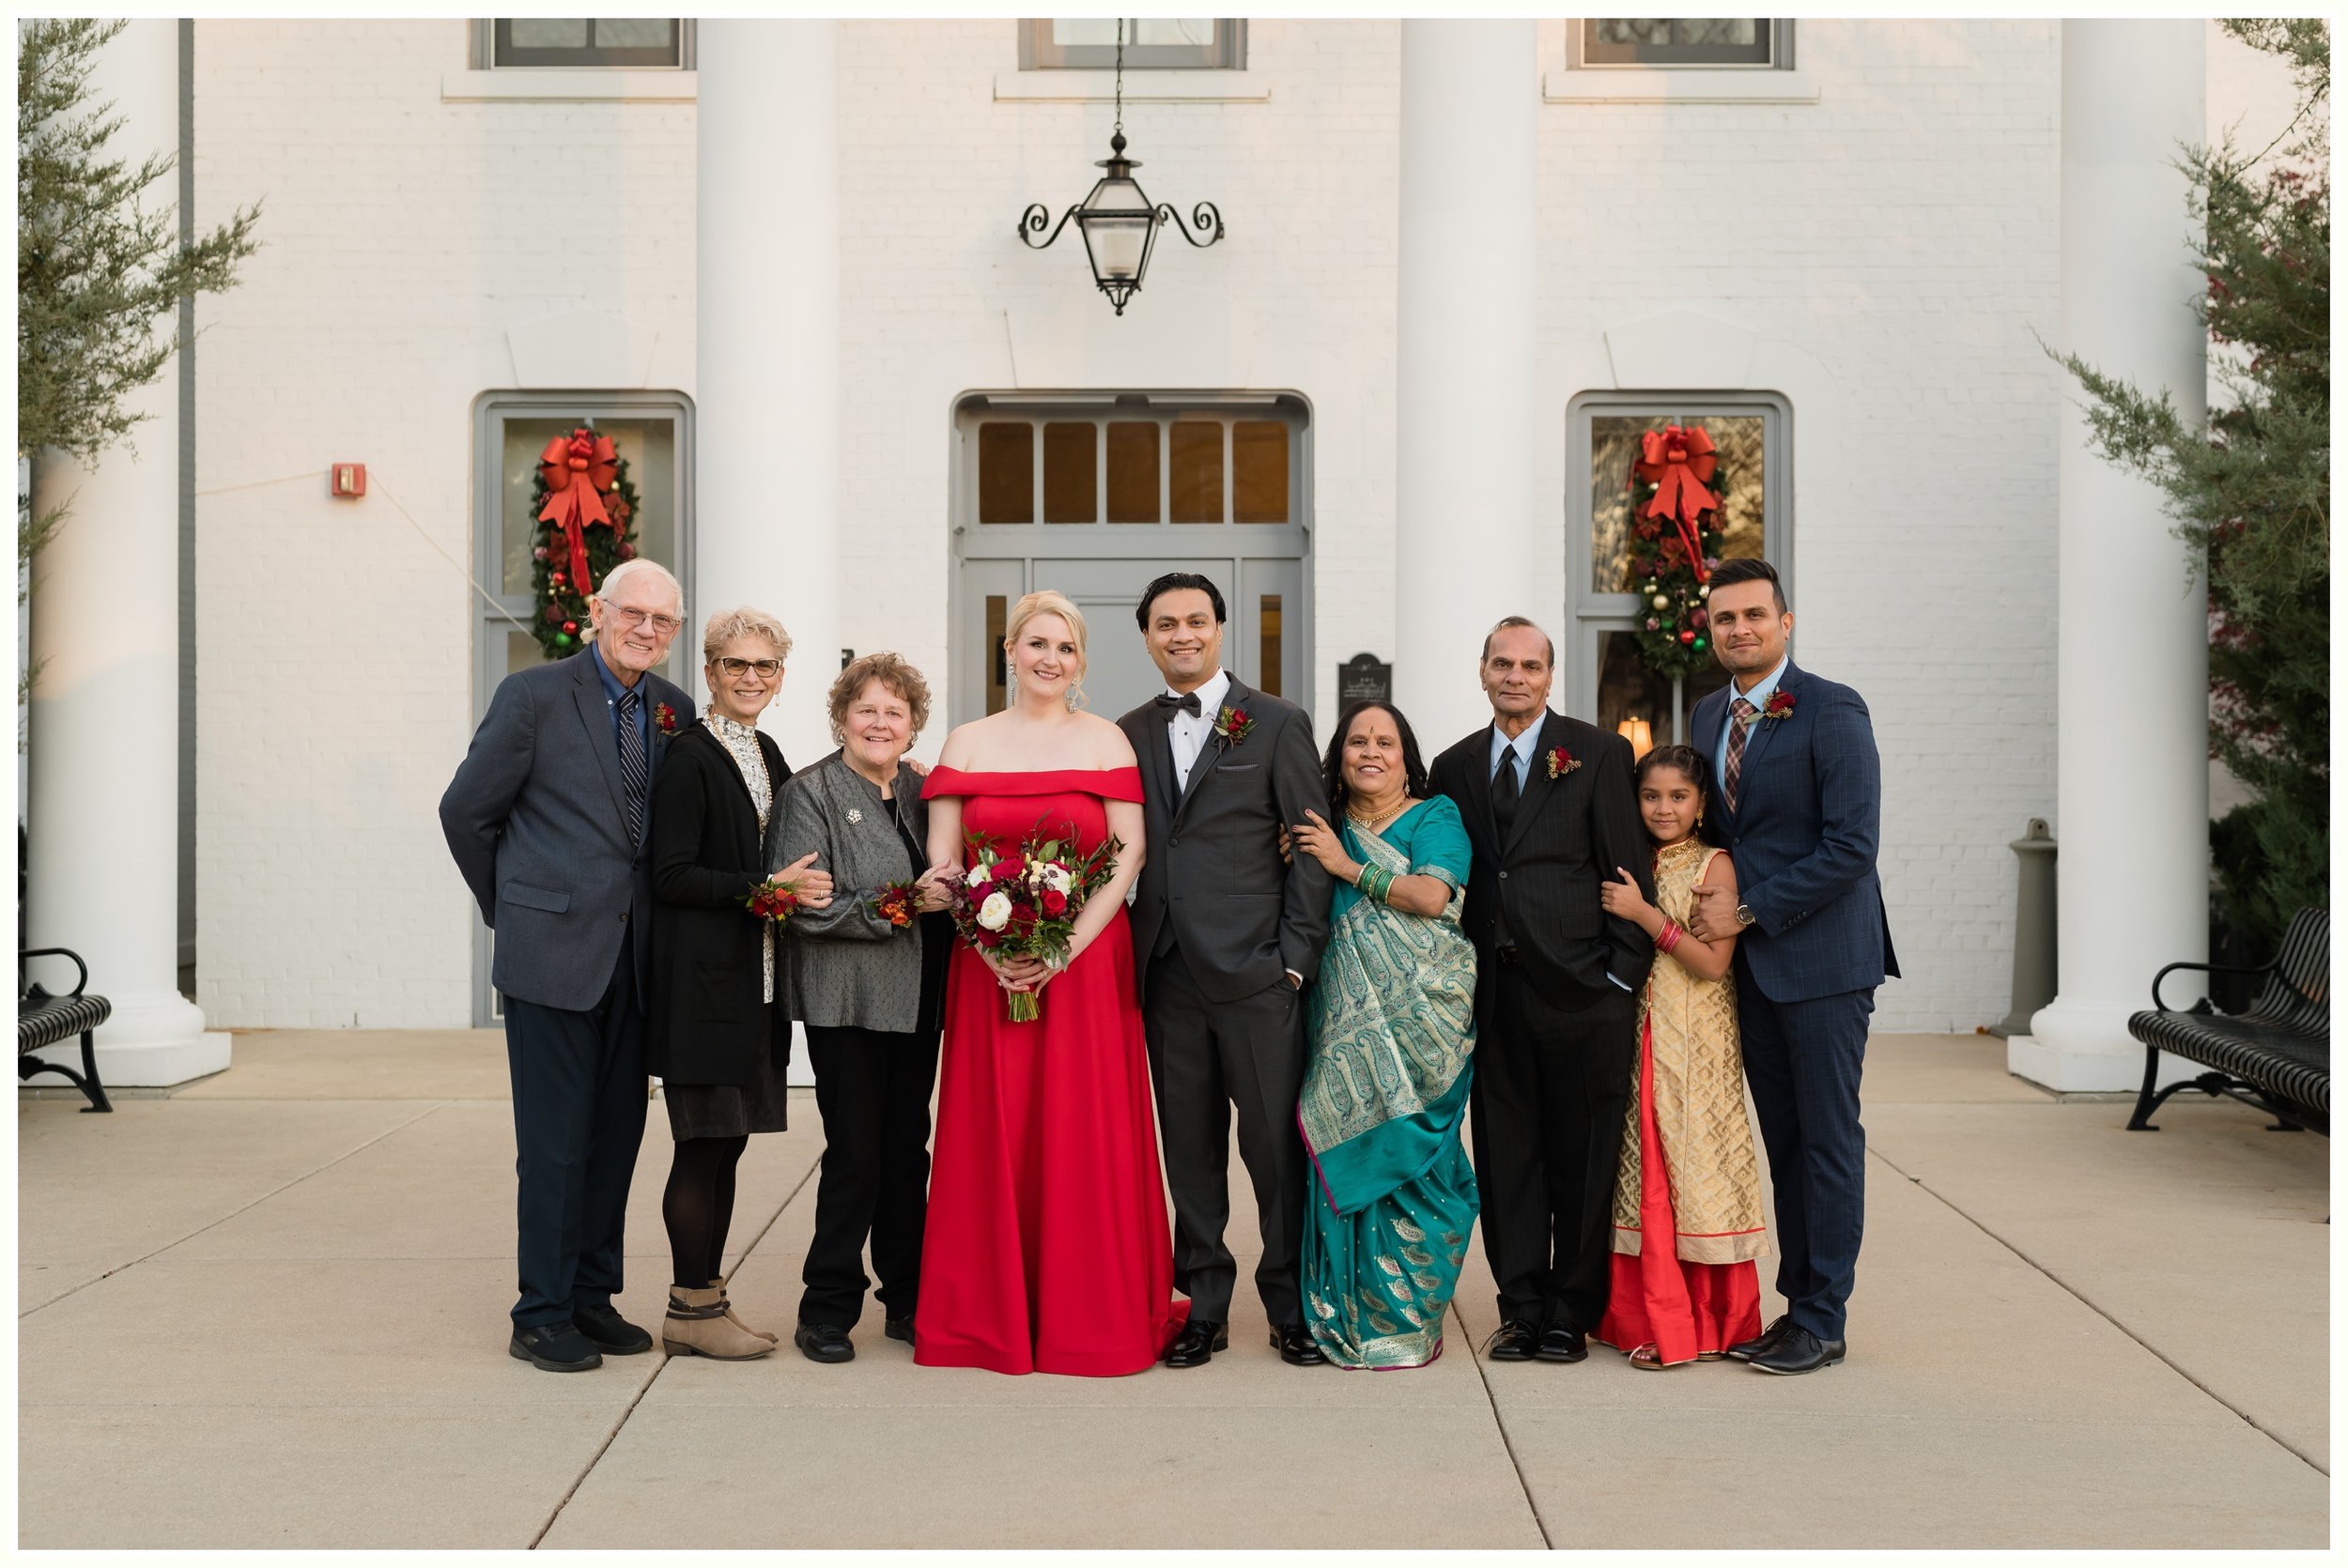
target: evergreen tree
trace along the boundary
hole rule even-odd
[[[2270,952],[2296,907],[2328,904],[2328,667],[2332,632],[2328,605],[2328,23],[2304,19],[2226,21],[2230,35],[2292,63],[2299,95],[2298,115],[2271,145],[2246,154],[2230,138],[2183,156],[2207,288],[2195,307],[2208,332],[2218,395],[2204,428],[2187,424],[2164,392],[2155,398],[2070,356],[2062,361],[2089,395],[2084,409],[2099,453],[2157,484],[2193,561],[2206,560],[2210,621],[2211,750],[2256,796],[2212,825],[2212,847],[2220,892],[2232,916]]]
[[[19,30],[19,458],[27,460],[51,448],[88,461],[129,436],[142,417],[125,406],[129,395],[157,379],[178,345],[175,318],[182,299],[233,286],[237,262],[253,253],[258,205],[241,210],[210,233],[183,243],[175,204],[142,202],[143,193],[175,169],[176,154],[153,152],[135,163],[108,154],[108,144],[123,125],[107,105],[85,106],[87,81],[98,52],[127,24],[118,21],[32,19]],[[20,603],[33,556],[64,521],[61,508],[36,515],[19,492]],[[20,700],[29,686],[33,671],[20,675]]]

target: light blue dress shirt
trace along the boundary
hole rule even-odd
[[[1513,752],[1520,795],[1529,781],[1529,771],[1534,751],[1537,748],[1542,723],[1537,720],[1528,725],[1513,741],[1504,733],[1496,723],[1492,726],[1488,768],[1488,782],[1496,777],[1505,753]]]
[[[1734,703],[1736,697],[1741,695],[1757,709],[1765,707],[1791,661],[1788,653],[1757,684],[1750,690],[1739,693],[1732,681],[1724,709],[1724,716],[1718,747],[1715,756],[1723,771],[1736,721]]]
[[[620,721],[618,704],[622,697],[629,688],[621,683],[602,659],[598,646],[591,640],[588,650],[604,690],[611,715],[615,746],[619,740]],[[651,758],[650,702],[646,700],[639,703],[636,719],[640,741],[648,763]],[[643,677],[640,674],[638,685],[642,686]]]

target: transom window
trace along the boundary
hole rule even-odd
[[[981,526],[1106,524],[1155,525],[1288,524],[1295,517],[1297,469],[1292,452],[1298,426],[1292,420],[1197,409],[1164,411],[1145,407],[1106,410],[1094,418],[1071,415],[1044,419],[990,416],[977,425],[977,515]]]
[[[1791,65],[1791,22],[1778,19],[1728,18],[1724,19],[1582,19],[1568,25],[1568,66],[1578,69],[1678,67],[1789,69]]]
[[[1568,608],[1572,627],[1570,699],[1604,730],[1614,730],[1627,720],[1645,720],[1656,745],[1687,740],[1686,716],[1698,699],[1726,681],[1716,661],[1679,679],[1659,676],[1640,659],[1637,635],[1651,608],[1642,595],[1637,563],[1659,553],[1658,543],[1640,538],[1629,483],[1645,434],[1673,425],[1701,427],[1712,441],[1718,465],[1711,487],[1721,500],[1719,558],[1759,557],[1774,562],[1791,594],[1790,407],[1777,394],[1739,392],[1679,396],[1622,393],[1584,394],[1568,407]]]
[[[692,23],[683,19],[555,18],[497,19],[476,25],[484,36],[476,38],[476,67],[484,69],[690,69],[692,65]]]
[[[1128,69],[1240,69],[1245,66],[1245,22],[1227,19],[1125,18],[1123,63]],[[1119,18],[1078,18],[1074,19],[1028,19],[1019,22],[1021,69],[1108,69],[1116,64]]]

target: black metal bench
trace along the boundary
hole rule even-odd
[[[2186,1087],[2231,1097],[2277,1117],[2278,1130],[2307,1129],[2328,1136],[2329,1081],[2328,1010],[2328,911],[2309,907],[2295,914],[2276,960],[2258,969],[2184,962],[2168,964],[2154,977],[2154,1010],[2138,1012],[2129,1021],[2129,1032],[2148,1047],[2144,1080],[2128,1130],[2158,1130],[2148,1119],[2169,1097]],[[2247,1012],[2218,1013],[2205,1000],[2186,1012],[2168,1008],[2160,1000],[2161,980],[2178,969],[2263,976],[2264,986]],[[2169,1052],[2215,1070],[2155,1090],[2160,1053]]]
[[[111,1017],[111,1004],[106,998],[86,993],[87,967],[76,953],[61,949],[20,950],[20,1082],[41,1072],[60,1073],[78,1086],[91,1102],[84,1112],[112,1112],[94,1060],[94,1031]],[[78,970],[72,992],[56,996],[26,976],[28,960],[59,956],[70,960]],[[65,1042],[79,1034],[83,1068],[78,1071],[67,1066],[47,1062],[33,1053]]]

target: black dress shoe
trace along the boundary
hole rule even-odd
[[[884,1325],[884,1332],[887,1337],[911,1345],[915,1342],[914,1318],[909,1314],[903,1317],[886,1317]]]
[[[795,1329],[794,1343],[807,1359],[823,1363],[841,1363],[854,1360],[855,1349],[846,1330],[833,1325],[802,1323]]]
[[[1749,1361],[1754,1357],[1775,1349],[1792,1326],[1789,1315],[1782,1314],[1768,1326],[1759,1336],[1732,1345],[1724,1352],[1729,1359]]]
[[[545,1325],[515,1328],[509,1345],[510,1356],[529,1361],[537,1368],[551,1372],[578,1372],[598,1368],[603,1360],[600,1352],[569,1321]]]
[[[654,1342],[646,1330],[629,1323],[608,1304],[575,1307],[572,1322],[579,1333],[598,1350],[605,1354],[630,1355],[648,1351]]]
[[[1580,1362],[1587,1357],[1586,1334],[1563,1323],[1553,1323],[1541,1331],[1534,1356],[1540,1360],[1563,1363]]]
[[[1214,1353],[1228,1348],[1228,1326],[1220,1321],[1194,1319],[1187,1322],[1169,1346],[1164,1358],[1164,1364],[1174,1369],[1207,1365]]]
[[[1755,1370],[1780,1375],[1801,1375],[1839,1363],[1846,1357],[1846,1340],[1825,1341],[1799,1327],[1789,1327],[1778,1345],[1769,1350],[1751,1358],[1748,1364]]]
[[[1283,1360],[1290,1365],[1306,1366],[1324,1364],[1327,1360],[1306,1330],[1301,1324],[1277,1327],[1271,1331],[1270,1344],[1279,1351]]]
[[[1508,1319],[1503,1321],[1486,1343],[1485,1352],[1489,1360],[1502,1361],[1529,1361],[1535,1358],[1539,1337],[1531,1324],[1519,1319]]]

